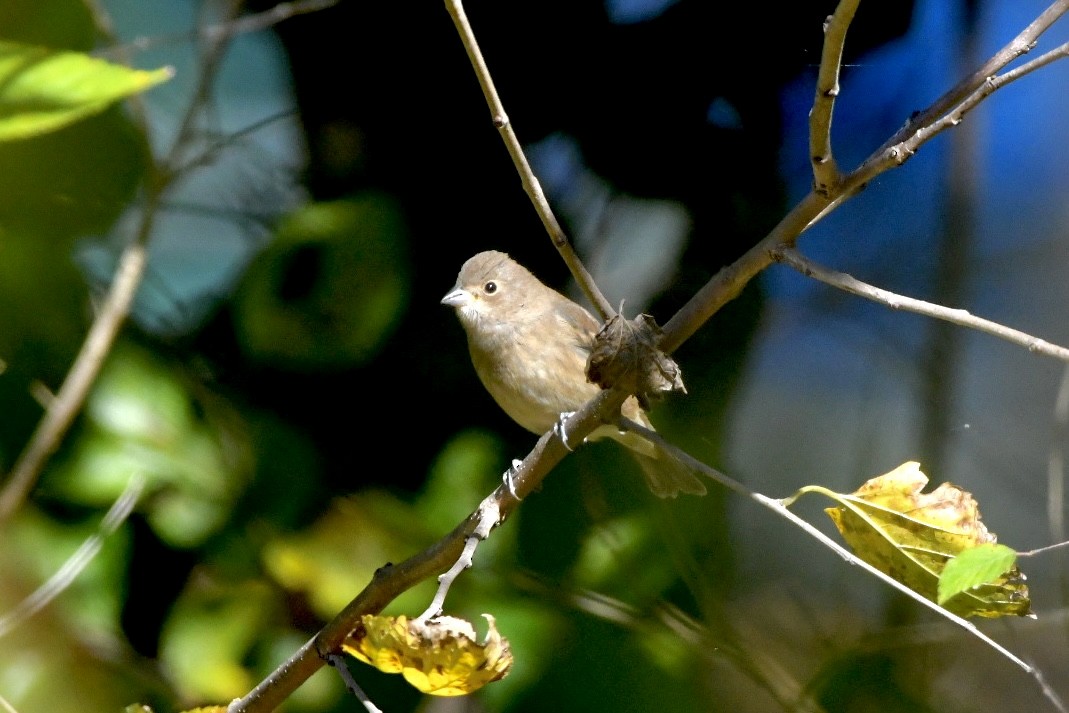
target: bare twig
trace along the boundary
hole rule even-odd
[[[538,180],[532,170],[506,113],[460,0],[446,0],[446,7],[455,24],[490,109],[493,123],[498,130],[514,163],[524,188],[552,241],[580,287],[604,322],[615,315],[615,310],[601,292],[574,250],[553,212]]]
[[[144,478],[136,473],[103,518],[96,533],[86,539],[70,558],[44,583],[7,613],[0,616],[0,639],[45,607],[70,586],[78,576],[100,551],[106,539],[117,530],[130,514],[140,497],[144,487]]]
[[[113,42],[112,45],[98,52],[103,56],[147,50],[166,45],[185,43],[195,40],[214,40],[224,36],[230,37],[262,31],[291,18],[301,15],[320,11],[337,5],[341,0],[295,0],[291,2],[282,2],[266,10],[223,23],[201,27],[189,31],[138,37],[126,43]],[[98,0],[85,0],[95,12],[100,5]]]
[[[25,499],[32,488],[44,464],[55,451],[79,411],[107,356],[130,307],[144,271],[147,254],[145,245],[148,234],[147,221],[137,238],[129,244],[121,256],[118,269],[107,296],[66,378],[15,464],[8,481],[0,494],[0,523],[10,517]]]
[[[814,103],[810,115],[810,156],[814,177],[813,191],[823,195],[831,193],[841,178],[834,156],[830,133],[835,100],[839,93],[839,76],[844,45],[848,28],[852,21],[860,0],[844,0],[837,7],[833,15],[827,18],[824,25],[824,41],[821,61],[816,84]]]
[[[324,656],[339,651],[345,638],[353,631],[363,615],[377,613],[396,597],[429,577],[442,573],[458,561],[467,542],[479,525],[483,514],[478,509],[435,544],[399,564],[386,566],[377,571],[371,582],[311,640],[245,696],[232,702],[228,709],[229,713],[267,712],[273,709],[322,666]],[[542,436],[528,455],[513,471],[513,488],[521,500],[538,488],[548,474],[568,453],[560,438],[551,430]],[[615,418],[626,395],[612,391],[604,391],[566,420],[564,427],[570,438],[578,443],[597,427]],[[489,496],[502,524],[520,503],[503,484]]]
[[[767,508],[777,515],[788,520],[837,554],[848,564],[857,566],[914,600],[954,623],[982,641],[1027,673],[1039,684],[1044,694],[1059,711],[1064,713],[1066,709],[1057,694],[1046,684],[1041,672],[980,631],[975,625],[963,618],[950,612],[852,553],[818,529],[788,509],[801,493],[782,499],[774,499],[748,489],[739,482],[708,466],[668,441],[655,432],[625,421],[621,424],[639,433],[672,456],[692,469],[704,474],[734,491],[743,493],[750,499]]]
[[[873,166],[867,174],[860,169],[844,177],[827,196],[812,191],[788,213],[768,235],[733,264],[722,269],[666,324],[660,346],[666,352],[674,351],[722,306],[735,297],[749,281],[771,264],[777,251],[792,247],[803,232],[831,208],[860,189],[868,179],[901,163],[895,145],[915,134],[915,128],[934,122],[980,85],[991,73],[1028,49],[1030,43],[1062,13],[1068,0],[1055,4],[1012,43],[1013,56],[1003,57],[1001,53],[983,68],[982,73],[995,61],[996,68],[964,81],[937,101],[925,115],[931,115],[927,122],[912,122],[887,143],[890,160],[880,150],[869,159]],[[310,641],[245,697],[232,702],[228,712],[271,711],[323,664],[324,656],[336,653],[363,614],[379,612],[390,600],[428,577],[439,574],[457,562],[479,522],[475,512],[440,541],[402,563],[380,569],[366,588]],[[495,126],[499,129],[528,194],[553,241],[587,295],[603,317],[613,314],[612,306],[600,295],[577,259],[552,212],[528,164],[498,96],[459,0],[447,0],[446,5],[457,27],[488,102]],[[852,564],[857,564],[978,636],[1042,683],[1040,673],[978,631],[972,624],[946,611],[858,559],[822,533],[787,510],[783,503],[752,492],[650,434],[657,442],[687,464],[732,489],[737,490],[795,523]],[[567,453],[560,440],[548,431],[515,471],[514,484],[516,493],[521,499],[532,491]],[[616,417],[626,395],[605,390],[569,418],[564,426],[573,440],[581,440],[597,426]],[[502,523],[519,503],[502,485],[491,497],[499,510]],[[1044,686],[1045,693],[1063,710],[1053,693]]]
[[[1024,347],[1030,352],[1069,362],[1069,349],[1051,343],[1039,338],[1001,324],[975,316],[966,310],[951,308],[896,294],[860,281],[848,274],[828,269],[806,258],[794,249],[785,248],[772,253],[775,259],[795,269],[800,273],[850,293],[873,301],[895,310],[902,310],[928,316],[982,332]]]
[[[346,687],[361,703],[369,713],[383,713],[370,699],[358,684],[349,669],[343,656],[338,654],[328,654],[326,659],[330,666],[334,668],[342,679]]]
[[[116,273],[104,302],[67,376],[18,459],[0,495],[0,522],[6,520],[25,500],[48,459],[55,451],[83,404],[128,314],[145,271],[148,245],[162,194],[173,179],[178,157],[192,133],[195,119],[206,101],[229,35],[224,33],[218,36],[204,51],[201,71],[196,90],[178,131],[175,143],[167,159],[149,167],[144,192],[144,206],[139,226],[120,257]],[[95,14],[105,32],[110,27],[108,15],[101,10]],[[229,16],[236,16],[242,0],[231,0]]]
[[[476,513],[478,523],[472,533],[466,539],[461,555],[449,570],[438,577],[439,587],[429,606],[415,621],[424,621],[438,616],[442,613],[445,599],[453,582],[460,573],[472,566],[472,557],[478,545],[487,538],[492,530],[500,521],[500,513],[493,494],[482,501]]]
[[[948,113],[957,105],[961,103],[978,88],[1011,62],[1033,49],[1039,37],[1069,9],[1069,0],[1056,0],[1027,27],[972,74],[965,78],[934,102],[931,106],[915,115],[894,135],[877,150],[869,160],[878,156],[895,145],[903,142],[919,128],[932,124]]]
[[[925,143],[942,131],[959,123],[961,117],[994,91],[1024,74],[1009,72],[1002,78],[994,76],[1002,67],[1031,49],[1041,34],[1069,9],[1069,0],[1058,0],[982,67],[943,95],[927,109],[917,114],[855,170],[843,176],[835,189],[825,196],[813,190],[795,206],[766,237],[731,265],[720,270],[665,324],[660,348],[669,354],[682,344],[725,304],[735,298],[750,281],[770,264],[776,251],[793,246],[803,232],[856,193],[877,176],[905,162]],[[1060,48],[1040,58],[1043,62],[1031,68],[1029,72],[1069,52]]]

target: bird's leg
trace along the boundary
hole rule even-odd
[[[560,414],[558,422],[554,424],[553,431],[561,440],[565,448],[570,452],[574,451],[573,447],[568,442],[566,430],[566,421],[575,412],[564,412]]]
[[[517,493],[515,487],[514,476],[518,468],[522,463],[522,461],[517,459],[513,459],[510,468],[506,470],[502,477],[503,484],[506,486],[509,492],[517,501],[521,501],[522,499]]]

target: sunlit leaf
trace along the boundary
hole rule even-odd
[[[938,602],[942,604],[956,595],[971,588],[997,581],[999,577],[1013,569],[1017,555],[1013,549],[1003,545],[988,543],[964,550],[948,562],[939,579],[938,588]]]
[[[23,139],[53,131],[100,112],[115,102],[164,82],[173,75],[173,70],[165,68],[150,71],[133,69],[100,60],[83,53],[57,50],[0,40],[0,141]]]
[[[929,481],[917,462],[908,462],[892,471],[868,481],[852,494],[839,494],[817,486],[804,487],[801,492],[818,492],[836,501],[837,505],[825,510],[851,548],[863,559],[926,598],[937,601],[939,579],[947,563],[962,552],[982,544],[996,543],[996,538],[981,521],[978,505],[971,494],[947,482],[928,493],[921,492]],[[984,583],[959,592],[941,604],[957,615],[995,617],[1008,615],[1031,616],[1030,603],[1023,575],[1013,567]]]
[[[488,632],[481,643],[477,642],[474,627],[467,621],[451,617],[439,617],[430,621],[409,620],[406,616],[390,617],[364,615],[361,626],[343,643],[344,651],[386,673],[401,673],[408,682],[422,692],[442,696],[465,695],[506,676],[513,662],[508,642],[497,630],[494,617],[484,614],[488,622]]]

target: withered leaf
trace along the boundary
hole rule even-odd
[[[595,343],[587,362],[587,374],[588,380],[606,389],[614,387],[635,395],[644,409],[649,409],[651,400],[660,398],[666,392],[672,391],[686,393],[679,366],[675,361],[658,349],[658,344],[662,331],[652,316],[643,314],[629,321],[618,314],[605,323],[595,338]]]
[[[360,626],[343,643],[343,650],[360,660],[388,673],[401,673],[408,682],[422,692],[440,696],[455,696],[469,694],[489,683],[504,677],[511,667],[512,659],[508,642],[498,631],[493,617],[485,613],[489,627],[482,643],[477,642],[474,627],[466,620],[445,616],[426,621],[410,620],[404,616],[397,617],[365,615]]]
[[[917,462],[907,462],[890,472],[869,480],[852,494],[839,494],[817,486],[803,487],[802,492],[819,492],[835,500],[837,504],[825,510],[849,545],[859,557],[930,600],[938,602],[938,583],[946,564],[965,550],[997,540],[981,521],[978,504],[971,494],[950,483],[944,483],[928,493],[921,492],[929,481]],[[947,609],[961,616],[998,617],[1008,615],[1030,616],[1031,612],[1025,577],[1014,567],[986,582],[956,594],[941,604]]]

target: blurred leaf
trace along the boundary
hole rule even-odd
[[[99,517],[95,515],[78,524],[62,524],[41,515],[33,508],[23,508],[5,532],[6,557],[0,560],[0,571],[7,571],[0,579],[28,588],[20,592],[19,599],[24,598],[59,570],[86,540],[99,532]],[[127,530],[120,529],[104,539],[100,550],[54,601],[44,608],[87,636],[107,636],[118,628],[121,608],[121,592],[130,542]],[[7,606],[0,606],[0,614],[12,608],[14,601]]]
[[[430,531],[446,533],[475,509],[480,501],[500,483],[500,476],[507,466],[499,438],[490,433],[477,430],[468,430],[457,434],[445,445],[432,465],[424,488],[416,505]],[[495,533],[496,538],[505,533]]]
[[[508,641],[497,630],[494,617],[484,614],[488,624],[488,632],[481,643],[477,641],[474,627],[465,620],[444,616],[425,621],[411,620],[404,616],[392,617],[365,615],[360,626],[343,642],[343,649],[359,660],[387,673],[401,673],[408,682],[422,692],[443,697],[469,694],[507,675],[513,663]]]
[[[418,513],[411,506],[383,493],[366,491],[345,499],[338,499],[318,521],[302,532],[278,537],[263,548],[264,568],[286,589],[307,596],[315,612],[324,619],[334,616],[371,580],[375,570],[389,562],[402,560],[432,541]],[[427,603],[426,589],[418,588],[402,595],[394,604],[401,608],[415,601],[414,608]]]
[[[665,545],[656,535],[649,511],[637,511],[601,523],[584,536],[574,567],[574,579],[581,587],[604,593],[611,593],[626,599],[626,604],[642,607],[662,597],[667,589],[676,582],[679,574],[672,559],[663,555]]]
[[[193,578],[189,586],[177,601],[161,635],[159,658],[180,692],[188,698],[200,700],[229,700],[245,694],[257,682],[244,664],[250,650],[279,613],[280,605],[273,590],[263,582],[219,583],[203,576]]]
[[[956,595],[974,587],[998,582],[1000,577],[1013,569],[1018,555],[1013,549],[1003,545],[987,543],[967,549],[961,552],[947,563],[939,579],[938,588],[938,603],[942,604]]]
[[[91,115],[99,113],[115,102],[152,87],[169,79],[174,73],[168,68],[149,71],[131,69],[99,60],[82,53],[50,49],[0,40],[0,142],[23,139],[54,131]]]
[[[995,542],[996,538],[980,520],[978,505],[969,493],[949,483],[944,483],[928,494],[921,492],[929,480],[916,462],[908,462],[888,473],[869,480],[853,494],[842,495],[817,486],[804,487],[800,492],[818,492],[836,501],[838,505],[825,510],[851,548],[863,559],[924,597],[936,601],[939,578],[948,562],[963,551],[981,544]],[[1030,616],[1030,601],[1023,577],[1015,567],[994,580],[951,597],[942,606],[960,616],[997,617],[1011,615]]]
[[[145,505],[148,521],[163,540],[176,547],[194,547],[219,529],[226,521],[249,474],[251,459],[243,432],[224,405],[195,398],[178,374],[144,351],[125,346],[116,349],[98,379],[86,407],[86,427],[64,464],[47,484],[70,500],[100,507],[117,499],[132,472],[143,474],[147,483]]]
[[[133,126],[120,107],[114,106],[98,114],[54,132],[17,141],[0,142],[0,225],[22,239],[40,242],[65,243],[69,238],[108,230],[122,210],[127,208],[144,173],[149,150],[144,135]],[[84,280],[72,283],[72,287],[82,287]]]
[[[88,51],[93,48],[95,40],[95,30],[89,9],[83,0],[4,0],[0,5],[0,24],[3,39],[29,44]]]
[[[111,654],[122,649],[117,636],[130,536],[124,528],[107,539],[98,555],[60,596],[0,639],[0,693],[12,710],[58,713],[84,713],[88,711],[119,711],[131,700],[147,697],[148,677],[127,676],[128,670]],[[98,514],[91,515],[84,524],[60,524],[48,518],[30,504],[20,509],[0,534],[0,612],[8,612],[43,582],[97,529]]]
[[[313,204],[301,208],[282,222],[272,243],[249,267],[235,301],[237,327],[244,348],[254,359],[290,368],[340,368],[361,364],[375,354],[391,334],[406,305],[410,287],[404,223],[399,207],[384,194],[368,194],[348,200]]]

